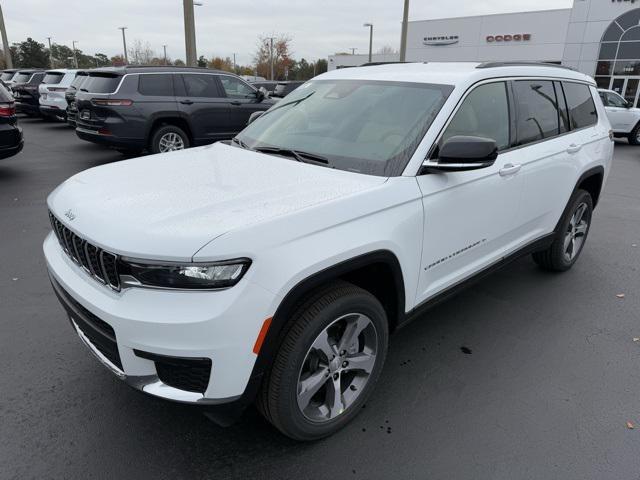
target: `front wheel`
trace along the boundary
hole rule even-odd
[[[631,145],[640,145],[640,122],[632,131],[628,136],[628,140]]]
[[[590,227],[593,208],[593,202],[590,194],[583,190],[577,190],[571,198],[562,218],[554,240],[551,246],[543,251],[533,253],[533,259],[542,268],[553,271],[565,271],[571,268],[577,260],[585,244]]]
[[[287,436],[297,440],[315,440],[332,434],[343,427],[356,416],[376,384],[386,357],[388,341],[388,326],[385,310],[377,299],[365,290],[348,283],[340,281],[309,297],[293,315],[291,328],[283,340],[271,370],[263,385],[258,401],[258,408],[271,423]]]
[[[162,153],[189,148],[189,138],[185,132],[179,127],[172,125],[165,125],[155,130],[151,140],[150,150],[154,153]]]

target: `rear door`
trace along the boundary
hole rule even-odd
[[[231,138],[234,134],[229,124],[228,115],[228,102],[215,75],[206,73],[184,73],[176,77],[176,91],[178,107],[182,115],[190,124],[195,144],[202,144],[212,143],[218,140]]]
[[[175,75],[168,73],[144,73],[139,75],[138,82],[138,91],[139,95],[134,103],[137,114],[127,116],[127,122],[140,131],[146,131],[148,136],[150,128],[156,118],[166,117],[170,116],[175,117],[179,109],[174,91],[174,79]]]
[[[238,133],[246,127],[249,117],[253,112],[266,110],[265,104],[258,100],[257,90],[241,79],[230,75],[219,75],[220,82],[227,101],[229,115],[228,120],[230,129],[233,133],[232,136]]]

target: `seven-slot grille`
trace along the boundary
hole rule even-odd
[[[63,249],[73,261],[83,268],[87,273],[100,282],[108,286],[113,290],[120,291],[120,282],[117,265],[117,256],[91,244],[74,233],[60,222],[50,211],[49,213],[50,220],[54,231]]]

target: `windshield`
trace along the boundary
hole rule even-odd
[[[33,73],[18,73],[13,80],[17,84],[23,83],[27,83],[33,75]]]
[[[399,176],[452,90],[453,86],[399,82],[352,80],[318,80],[309,82],[295,90],[240,133],[236,138],[249,149],[269,147],[284,150],[294,150],[326,158],[329,167],[361,173],[382,176]]]

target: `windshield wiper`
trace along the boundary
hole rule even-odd
[[[272,112],[290,105],[296,105],[307,99],[315,93],[315,91],[312,91],[307,95],[296,100],[291,101],[286,103],[278,104],[270,109],[264,112],[264,113],[261,117],[261,118],[268,114]]]
[[[269,147],[266,146],[254,148],[254,151],[292,157],[300,162],[307,163],[319,163],[328,165],[329,161],[327,158],[320,155],[315,154],[298,150],[275,147]]]
[[[252,150],[244,141],[236,137],[233,137],[231,141],[239,146],[244,149]]]
[[[84,92],[88,92],[88,90],[84,88],[81,88],[80,91]]]

